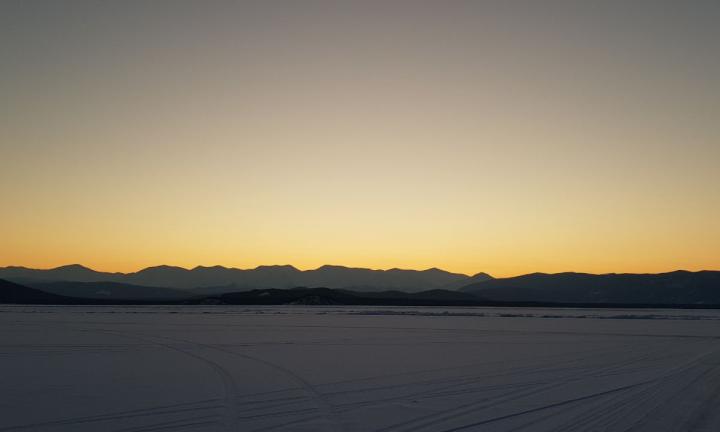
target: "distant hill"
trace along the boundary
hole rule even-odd
[[[52,282],[114,282],[133,285],[185,289],[213,287],[206,294],[271,288],[284,289],[301,286],[312,287],[323,287],[364,291],[400,290],[410,292],[418,292],[433,289],[456,289],[474,282],[492,277],[483,273],[471,277],[463,274],[453,273],[434,268],[422,271],[397,269],[377,270],[326,265],[313,270],[302,271],[290,265],[274,266],[260,266],[254,269],[241,269],[218,266],[210,267],[201,266],[191,269],[169,266],[150,267],[133,273],[110,273],[98,272],[77,264],[50,269],[32,269],[21,267],[10,267],[0,268],[0,278],[23,284],[32,284]]]
[[[116,281],[125,276],[121,273],[112,273],[98,272],[78,264],[73,264],[50,269],[32,269],[24,267],[14,266],[4,267],[0,268],[0,278],[21,283],[28,281],[41,282],[64,281],[90,282],[101,281]]]
[[[469,285],[460,290],[470,293],[491,301],[514,302],[585,303],[642,304],[720,305],[720,271],[703,271],[697,272],[677,271],[663,274],[609,274],[599,275],[579,273],[567,273],[551,274],[537,273],[509,278],[495,279]]]
[[[478,299],[470,294],[441,290],[434,290],[411,294],[395,291],[371,293],[362,293],[345,290],[322,288],[272,289],[257,290],[204,297],[189,297],[160,300],[157,296],[141,298],[136,294],[121,291],[137,288],[146,288],[113,283],[90,283],[62,282],[46,284],[45,288],[51,287],[53,290],[74,293],[75,297],[58,295],[24,286],[0,279],[0,304],[98,305],[129,304],[205,304],[270,305],[431,305],[478,305]],[[102,289],[120,291],[109,295],[103,295],[93,290]],[[154,294],[168,294],[167,290],[159,289]]]
[[[282,304],[295,301],[310,302],[326,301],[333,304],[434,304],[428,300],[429,293],[437,293],[436,305],[447,304],[451,300],[465,304],[562,305],[643,305],[720,306],[720,271],[684,271],[656,274],[605,274],[565,273],[553,274],[535,273],[516,277],[495,279],[484,273],[471,276],[447,272],[436,268],[421,271],[396,269],[378,270],[327,265],[313,270],[302,271],[292,266],[262,266],[249,270],[221,267],[197,267],[191,270],[168,266],[151,267],[134,273],[103,273],[78,265],[71,265],[47,270],[29,269],[21,267],[0,267],[0,278],[31,289],[40,289],[43,293],[75,297],[100,304],[136,302],[195,302],[202,298],[212,301],[243,304]],[[313,293],[313,300],[298,298],[296,287],[319,288],[330,290]],[[261,294],[266,297],[267,303],[253,297]],[[451,298],[448,292],[454,292],[464,297]],[[31,291],[27,291],[27,298],[32,300]],[[293,293],[280,293],[289,290]]]
[[[174,300],[187,299],[194,295],[187,291],[169,288],[165,288],[141,286],[126,284],[115,282],[42,282],[38,283],[28,283],[30,287],[52,294],[82,298],[91,299],[120,300]]]
[[[72,296],[59,295],[0,279],[0,303],[31,304],[123,305],[161,304],[292,305],[361,305],[412,306],[495,306],[516,307],[531,306],[557,307],[720,307],[720,272],[676,272],[658,275],[594,275],[567,273],[553,275],[535,274],[501,280],[490,280],[469,286],[460,291],[436,289],[413,293],[398,291],[363,292],[341,289],[320,288],[260,289],[238,292],[198,295],[190,295],[194,292],[105,282],[99,283],[63,282],[39,284],[45,289],[72,294]]]
[[[39,290],[24,286],[8,281],[0,279],[0,303],[9,304],[72,304],[74,300],[66,297],[48,293]]]

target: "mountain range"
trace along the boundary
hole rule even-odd
[[[48,269],[33,269],[22,267],[8,267],[0,268],[0,278],[31,286],[53,282],[113,282],[140,286],[170,288],[186,290],[191,289],[199,289],[198,293],[215,294],[256,289],[283,289],[299,287],[320,287],[352,290],[361,292],[368,291],[398,290],[408,292],[417,292],[434,289],[456,290],[470,284],[491,279],[489,275],[482,273],[471,276],[446,271],[434,268],[422,271],[397,269],[383,270],[326,265],[313,270],[302,271],[290,265],[262,266],[252,269],[241,269],[218,266],[208,267],[199,266],[192,269],[164,265],[146,268],[137,272],[127,273],[113,273],[99,272],[77,264]]]
[[[660,274],[610,274],[562,273],[554,274],[536,273],[515,277],[490,280],[465,286],[461,291],[472,294],[487,300],[505,302],[527,301],[549,303],[643,304],[685,304],[709,304],[720,305],[720,272],[716,271],[677,271]]]
[[[638,274],[536,273],[514,277],[495,279],[484,273],[470,276],[433,269],[421,271],[409,270],[375,270],[334,266],[324,266],[314,270],[301,271],[291,266],[263,266],[249,270],[220,267],[197,267],[191,270],[167,266],[152,267],[133,273],[103,273],[78,265],[71,265],[45,270],[11,267],[0,268],[0,303],[77,304],[145,303],[216,304],[273,304],[466,305],[529,305],[590,306],[595,305],[720,307],[720,271],[679,271],[656,274]]]

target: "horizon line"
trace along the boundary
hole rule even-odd
[[[98,270],[83,264],[74,263],[47,268],[37,268],[18,265],[12,265],[0,266],[0,269],[7,269],[12,268],[43,271],[48,271],[71,267],[80,267],[92,271],[100,273],[119,274],[126,275],[140,272],[145,270],[157,268],[170,268],[191,271],[199,269],[203,269],[220,268],[229,270],[250,271],[262,268],[277,267],[291,268],[300,272],[316,271],[328,267],[342,268],[354,270],[387,271],[412,271],[416,272],[439,271],[447,273],[465,276],[469,278],[481,274],[496,278],[487,272],[482,271],[471,274],[460,272],[449,271],[438,267],[431,267],[423,269],[401,268],[397,267],[387,268],[382,268],[362,267],[333,264],[324,264],[318,267],[312,268],[300,268],[291,264],[262,264],[252,268],[244,268],[231,266],[217,265],[197,265],[191,268],[178,265],[161,264],[146,266],[134,271],[123,272],[119,271],[110,271]],[[569,270],[565,271],[553,272],[533,271],[510,276],[498,277],[497,279],[516,277],[535,274],[542,274],[553,275],[571,273],[593,275],[651,275],[681,272],[693,273],[719,271],[711,269],[691,270],[676,268],[677,269],[655,272],[609,272],[595,273]]]

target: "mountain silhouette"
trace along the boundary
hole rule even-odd
[[[38,284],[45,289],[71,293],[73,296],[59,295],[0,279],[0,304],[82,305],[176,304],[222,304],[275,305],[289,304],[304,305],[426,305],[430,306],[449,305],[475,305],[480,303],[474,295],[455,291],[433,290],[416,293],[408,293],[397,291],[390,291],[365,293],[339,289],[317,288],[274,289],[255,290],[204,297],[189,297],[186,292],[161,288],[152,288],[135,286],[110,282],[59,282]]]
[[[0,277],[5,279],[22,283],[26,281],[44,281],[48,282],[53,281],[71,281],[84,282],[107,281],[115,281],[122,277],[122,273],[108,273],[95,271],[79,264],[72,264],[46,270],[42,269],[32,269],[24,267],[12,266],[0,268]]]
[[[698,272],[676,271],[662,274],[606,274],[600,275],[580,273],[566,273],[552,274],[536,273],[510,278],[495,279],[473,284],[462,288],[463,292],[474,294],[488,300],[508,302],[591,303],[622,304],[682,304],[686,305],[699,304],[720,305],[720,271],[702,271]]]
[[[555,274],[535,273],[516,277],[495,279],[484,273],[468,276],[434,268],[422,271],[397,269],[377,270],[330,265],[304,271],[288,265],[264,266],[246,270],[219,266],[188,269],[171,266],[150,267],[134,273],[103,273],[77,264],[46,270],[11,267],[0,268],[0,278],[15,283],[7,298],[36,299],[38,303],[53,303],[52,297],[41,297],[45,294],[71,297],[102,302],[164,301],[173,302],[195,301],[202,298],[212,298],[220,302],[248,301],[250,305],[260,301],[273,301],[266,304],[281,304],[283,298],[297,296],[272,291],[279,299],[258,300],[240,294],[248,291],[309,289],[322,288],[331,290],[336,297],[352,291],[353,299],[344,299],[351,304],[357,304],[359,295],[365,303],[370,301],[363,293],[374,295],[371,304],[380,304],[378,299],[395,296],[387,304],[417,304],[418,300],[412,293],[438,292],[440,305],[450,301],[489,305],[501,303],[523,305],[537,304],[612,305],[720,305],[720,271],[680,271],[657,274],[611,274],[561,273]],[[315,292],[316,301],[337,302],[322,292]],[[461,291],[463,298],[449,298],[447,292]],[[60,305],[68,301],[55,298]],[[233,295],[223,299],[224,293]],[[469,296],[475,296],[474,303]]]
[[[208,288],[215,293],[275,288],[280,289],[294,288],[299,286],[350,289],[357,291],[372,291],[395,290],[410,292],[417,292],[434,289],[456,289],[474,282],[491,278],[483,273],[471,277],[463,274],[453,273],[434,268],[422,271],[397,269],[377,270],[330,265],[325,265],[313,270],[302,271],[290,265],[260,266],[253,269],[241,269],[218,266],[209,267],[199,266],[192,269],[164,265],[146,268],[137,272],[129,273],[111,273],[99,272],[80,265],[70,265],[51,269],[32,269],[21,267],[10,267],[0,268],[0,277],[18,283],[32,285],[39,283],[58,282],[114,282],[140,286],[173,288],[180,289]]]

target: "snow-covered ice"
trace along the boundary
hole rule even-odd
[[[720,431],[720,310],[518,309],[469,308],[166,306],[90,307],[1,306],[0,311],[0,431],[421,431]]]

